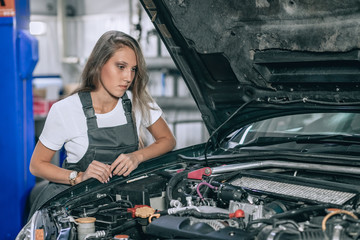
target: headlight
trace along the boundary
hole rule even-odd
[[[73,226],[75,221],[73,218],[60,213],[56,218],[56,220],[51,218],[48,212],[47,208],[36,211],[32,217],[29,221],[22,229],[17,236],[15,240],[24,240],[47,239],[52,239],[56,236],[56,239],[74,239],[71,237],[75,234],[75,230]]]
[[[38,212],[37,210],[33,215],[32,217],[28,222],[21,230],[18,235],[17,234],[16,240],[34,240],[35,238],[35,224],[37,221],[38,217],[40,214],[39,210]]]

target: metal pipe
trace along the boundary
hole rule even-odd
[[[68,57],[66,53],[67,47],[67,35],[66,14],[66,0],[57,0],[57,26],[58,44],[60,60],[62,63],[71,64],[78,64],[80,61],[78,57],[73,56],[73,57],[69,56]]]
[[[278,161],[256,161],[256,162],[227,165],[212,168],[212,174],[216,174],[235,171],[249,169],[276,167],[280,168],[299,169],[310,170],[314,170],[326,172],[340,173],[355,174],[360,174],[360,168],[354,167],[350,168],[348,167],[328,165],[324,164],[302,163],[298,163]]]
[[[57,0],[57,28],[58,42],[58,46],[60,58],[61,62],[64,59],[65,55],[65,46],[64,48],[65,43],[65,39],[64,34],[66,34],[65,23],[65,5],[64,0]]]

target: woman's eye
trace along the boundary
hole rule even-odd
[[[134,73],[135,72],[137,71],[137,67],[135,67],[131,69]]]
[[[124,69],[126,67],[122,65],[118,65],[119,70],[120,69]]]

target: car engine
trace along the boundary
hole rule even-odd
[[[216,168],[204,167],[194,165],[183,168],[155,172],[129,180],[125,183],[102,189],[84,197],[79,196],[75,201],[65,207],[59,204],[41,210],[46,222],[52,222],[52,228],[47,224],[47,239],[55,239],[50,236],[58,235],[58,239],[79,239],[81,224],[76,219],[92,218],[96,219],[92,230],[80,238],[87,239],[205,239],[255,239],[259,240],[276,239],[360,239],[359,205],[359,190],[354,179],[343,174],[328,174],[303,170],[293,170],[278,168],[252,169],[228,171],[224,173],[216,173]],[[226,169],[232,169],[232,165],[228,164]],[[39,226],[41,230],[41,222],[36,222]]]

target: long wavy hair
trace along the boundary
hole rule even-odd
[[[147,86],[149,79],[147,72],[145,60],[140,45],[134,38],[127,34],[119,31],[112,30],[104,33],[99,39],[95,45],[88,59],[81,76],[81,85],[74,93],[85,91],[95,91],[100,82],[101,71],[106,62],[114,55],[116,51],[126,46],[130,48],[135,52],[137,63],[137,68],[134,79],[129,89],[132,92],[133,98],[132,97],[133,113],[134,113],[134,109],[140,110],[147,123],[150,118],[150,110],[151,108],[149,104],[154,101],[148,91]],[[139,135],[140,147],[143,147],[143,138]],[[134,114],[133,115],[134,121],[135,119]]]

